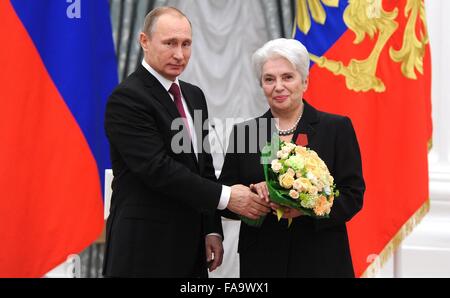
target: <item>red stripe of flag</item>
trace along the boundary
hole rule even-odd
[[[2,104],[0,108],[0,240],[0,277],[40,277],[65,260],[69,254],[78,253],[98,237],[102,229],[103,222],[100,184],[96,164],[88,145],[74,118],[61,97],[45,68],[35,47],[12,7],[8,1],[0,1],[0,66],[0,80],[2,84]]]
[[[325,69],[314,65],[311,70],[309,86],[305,98],[318,108],[325,111],[349,116],[353,122],[361,149],[366,190],[363,209],[348,224],[352,256],[356,275],[361,276],[373,260],[369,256],[379,254],[400,229],[428,199],[427,143],[431,136],[431,70],[430,53],[428,45],[423,62],[424,74],[417,73],[417,80],[407,79],[401,72],[401,64],[394,62],[389,56],[389,48],[401,49],[403,33],[406,22],[404,14],[405,2],[400,3],[384,3],[384,10],[391,11],[397,4],[401,9],[398,16],[399,28],[384,47],[378,62],[377,74],[383,81],[386,87],[386,92],[355,92],[347,89],[344,76],[336,75]],[[354,45],[355,34],[349,30],[325,54],[329,59],[343,61],[346,66],[351,59],[364,60],[369,56],[377,39],[370,40],[367,36],[363,43]]]

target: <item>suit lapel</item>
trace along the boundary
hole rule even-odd
[[[300,135],[305,134],[308,143],[300,145],[310,147],[311,140],[313,140],[313,136],[315,135],[316,131],[312,125],[319,122],[318,114],[316,109],[310,105],[303,99],[304,104],[304,108],[302,117],[296,130],[293,135],[292,142],[296,143],[296,142]]]
[[[152,97],[156,99],[166,109],[170,116],[174,119],[180,117],[178,111],[169,94],[157,79],[151,74],[142,66],[140,65],[136,71],[143,81],[145,85],[149,90],[152,95]]]
[[[180,115],[176,107],[168,92],[155,77],[151,74],[141,65],[140,65],[136,71],[137,75],[143,80],[144,84],[149,90],[153,98],[159,102],[166,110],[173,120],[180,117]],[[187,91],[188,88],[183,88],[181,85],[180,87],[186,102],[189,108],[188,109],[192,116],[194,115],[193,112],[189,106],[189,101],[185,94],[190,94]],[[189,154],[193,159],[195,165],[198,169],[197,161],[192,145],[191,141],[191,154]],[[186,84],[179,83],[184,86]],[[199,140],[199,136],[197,136],[197,140]]]

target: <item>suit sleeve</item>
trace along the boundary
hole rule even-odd
[[[219,179],[219,183],[229,186],[231,186],[235,184],[239,184],[240,179],[239,178],[239,156],[237,153],[237,147],[236,126],[234,126],[229,138],[228,146],[226,155],[224,161]],[[239,220],[239,216],[232,212],[227,209],[221,210],[221,215],[228,218],[233,219]]]
[[[129,89],[122,88],[116,90],[110,97],[106,108],[105,121],[105,130],[110,143],[120,154],[126,165],[135,176],[143,181],[151,190],[164,195],[171,199],[183,201],[200,212],[214,212],[217,208],[221,192],[221,186],[216,182],[202,177],[191,171],[185,166],[171,157],[168,150],[165,146],[161,132],[158,130],[154,114],[158,112],[145,104],[144,99],[140,101],[138,96]]]
[[[217,181],[215,170],[213,163],[213,159],[211,154],[209,138],[209,125],[205,125],[203,125],[203,136],[207,142],[203,142],[204,147],[203,149],[202,156],[204,160],[204,171],[202,174],[205,178],[215,182]],[[221,216],[219,210],[215,209],[213,213],[203,213],[202,217],[205,236],[211,233],[217,233],[221,235],[224,241],[224,236],[222,227]],[[208,119],[208,111],[206,101],[203,92],[199,89],[201,93],[204,107],[203,106],[204,115],[202,123],[205,123],[205,121],[209,124]]]
[[[217,211],[214,215],[206,213],[202,214],[202,217],[204,229],[204,236],[205,236],[212,233],[216,233],[221,235],[222,236],[222,240],[224,240],[224,236],[222,227],[222,223],[220,213]]]
[[[365,183],[363,178],[361,156],[359,147],[355,132],[350,119],[344,116],[337,124],[335,144],[335,163],[333,176],[337,188],[340,194],[334,201],[329,220],[325,219],[317,220],[317,226],[319,229],[345,223],[351,219],[356,213],[360,211],[363,205],[363,197],[365,189]]]

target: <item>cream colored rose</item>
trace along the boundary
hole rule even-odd
[[[319,159],[321,160],[318,160],[318,164],[320,169],[325,172],[328,172],[328,169],[326,165],[323,161],[324,160]]]
[[[277,152],[277,158],[280,159],[282,158],[283,154],[284,153],[280,150],[278,151]]]
[[[296,179],[300,181],[300,185],[301,185],[299,189],[300,190],[304,191],[308,191],[309,188],[313,186],[312,185],[310,181],[309,180],[309,179],[301,177],[301,178]]]
[[[281,157],[280,159],[284,160],[288,159],[289,155],[289,153],[283,153],[282,152]]]
[[[281,186],[286,189],[290,189],[292,186],[294,181],[294,177],[287,174],[283,174],[279,176],[279,182],[280,186]]]
[[[316,188],[317,186],[318,192],[322,192],[324,185],[324,183],[320,180],[318,180],[315,184]]]
[[[293,153],[296,147],[296,145],[292,143],[287,143],[280,149],[284,152],[282,153],[286,153],[290,154]]]
[[[315,159],[319,159],[319,157],[317,153],[315,151],[311,150],[310,149],[309,153],[311,157]]]
[[[316,177],[321,179],[323,176],[322,171],[318,168],[315,169],[310,172]]]
[[[287,169],[286,174],[288,174],[290,176],[295,177],[295,172],[292,168],[288,168],[288,171]]]
[[[272,170],[276,173],[279,173],[280,169],[281,171],[282,165],[278,160],[273,160],[271,164],[271,166]]]
[[[298,146],[296,146],[295,151],[296,154],[299,155],[305,156],[307,154],[307,150],[306,147]]]
[[[295,190],[291,190],[290,189],[289,196],[294,199],[298,199],[299,197],[299,193]]]
[[[318,192],[318,188],[314,186],[311,186],[308,190],[309,194],[316,195]]]
[[[290,153],[291,152],[296,148],[296,145],[292,143],[287,143],[284,145],[290,149]]]
[[[317,160],[312,158],[308,158],[305,163],[306,168],[312,171],[316,170],[318,167],[319,166]]]
[[[330,185],[334,184],[334,177],[330,175],[328,177],[328,181]]]
[[[285,146],[282,148],[282,152],[285,154],[287,154],[291,153],[292,149],[290,146]]]
[[[300,191],[302,190],[302,184],[300,179],[296,179],[295,181],[294,179],[293,185],[293,189]]]

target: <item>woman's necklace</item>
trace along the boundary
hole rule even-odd
[[[294,133],[301,119],[303,113],[303,109],[302,109],[298,118],[294,124],[291,128],[287,129],[284,130],[279,128],[278,125],[275,124],[278,131],[278,135],[281,136],[286,136],[290,135]]]

